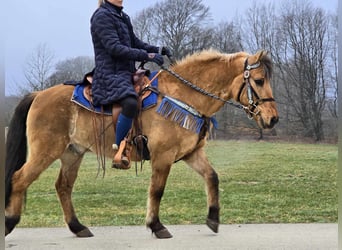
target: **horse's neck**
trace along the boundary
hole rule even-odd
[[[226,62],[211,62],[209,63],[203,63],[192,65],[180,66],[173,68],[176,73],[186,80],[210,93],[227,100],[232,98],[232,90],[231,85],[235,77],[239,74],[241,74],[239,65],[233,62],[228,65]],[[219,110],[224,104],[224,102],[215,99],[193,89],[188,86],[166,72],[161,77],[163,83],[160,87],[162,91],[169,95],[182,101],[193,107],[202,114],[206,116],[211,116]]]

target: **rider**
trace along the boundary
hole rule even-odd
[[[92,85],[92,92],[94,105],[105,105],[119,104],[122,110],[118,117],[115,130],[115,141],[113,145],[114,153],[120,152],[125,145],[125,137],[131,128],[133,120],[137,112],[137,95],[134,90],[132,76],[135,71],[135,61],[150,61],[160,65],[164,63],[162,55],[166,55],[170,56],[170,50],[165,47],[159,47],[150,45],[138,39],[134,33],[133,29],[129,16],[123,10],[123,0],[99,0],[99,7],[93,14],[91,18],[91,33],[95,57],[95,67]],[[114,156],[112,167],[126,169],[130,167],[129,158],[123,155],[119,160]],[[113,105],[113,119],[115,114]]]

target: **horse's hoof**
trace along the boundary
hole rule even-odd
[[[206,222],[207,225],[213,232],[218,233],[219,222],[215,221],[211,219],[207,219]]]
[[[11,217],[5,216],[5,236],[11,233],[15,227],[19,222],[20,220],[20,216],[15,216]]]
[[[86,228],[80,231],[81,232],[76,233],[76,236],[81,238],[92,237],[94,236],[88,228]]]
[[[173,237],[170,233],[166,228],[164,228],[160,230],[155,232],[154,233],[157,238],[160,239],[172,238]]]

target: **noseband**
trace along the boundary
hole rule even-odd
[[[238,102],[240,102],[240,97],[245,86],[247,89],[248,106],[244,106],[244,109],[250,119],[252,119],[254,114],[256,116],[260,114],[260,110],[258,110],[258,105],[263,103],[266,102],[271,102],[275,101],[275,99],[271,97],[272,98],[260,98],[254,89],[251,85],[249,80],[250,78],[250,70],[256,69],[257,68],[261,66],[260,62],[255,63],[250,65],[248,63],[248,58],[246,58],[244,66],[244,74],[243,72],[244,81],[240,88],[237,99]],[[255,102],[253,99],[253,95],[255,96],[256,100]]]

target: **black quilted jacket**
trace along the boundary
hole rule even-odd
[[[121,99],[130,95],[136,95],[132,83],[132,74],[135,70],[135,61],[144,61],[148,57],[147,52],[158,53],[158,47],[152,46],[145,43],[140,40],[135,36],[129,16],[122,11],[122,9],[115,6],[106,1],[101,7],[96,10],[91,18],[91,32],[95,56],[95,68],[92,87],[93,99],[95,105],[105,105],[114,103]]]

